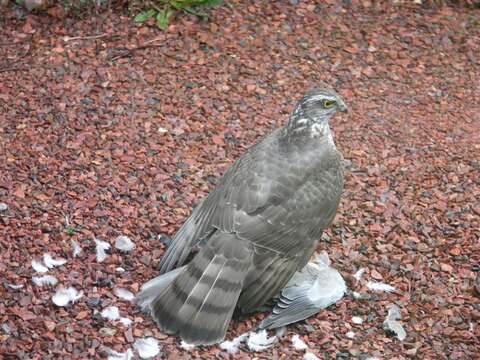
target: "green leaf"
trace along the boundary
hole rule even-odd
[[[161,29],[162,30],[166,30],[168,26],[169,20],[167,19],[171,16],[172,12],[172,11],[168,9],[169,10],[163,10],[157,13],[156,20],[157,27]]]
[[[204,5],[206,6],[213,7],[219,6],[221,4],[222,0],[206,0]]]
[[[184,11],[202,18],[202,19],[206,19],[208,18],[208,14],[203,11],[199,10],[196,9],[196,8],[189,6],[187,6],[183,9]]]
[[[65,233],[70,236],[74,235],[76,231],[75,228],[68,226],[65,229]]]
[[[138,23],[142,23],[151,18],[155,16],[157,12],[153,9],[151,9],[149,10],[143,11],[135,16],[134,21],[134,22]]]
[[[184,9],[186,5],[183,3],[179,1],[171,0],[170,1],[170,5],[177,10],[182,10]]]

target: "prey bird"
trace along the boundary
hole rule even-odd
[[[220,342],[224,337],[236,306],[244,313],[252,312],[278,294],[297,271],[301,270],[310,259],[325,228],[332,222],[338,207],[343,187],[343,157],[335,146],[328,120],[337,112],[347,112],[347,107],[342,98],[331,89],[312,89],[298,101],[287,123],[258,142],[237,159],[219,181],[217,186],[202,200],[178,231],[160,263],[161,275],[173,271],[164,282],[165,276],[160,276],[146,283],[137,298],[150,310],[152,316],[162,331],[169,334],[176,334],[188,343],[205,345]],[[188,264],[182,267],[193,249],[199,247],[199,251]]]

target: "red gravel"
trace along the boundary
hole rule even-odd
[[[2,283],[25,284],[19,291],[0,286],[0,357],[25,359],[96,358],[104,345],[123,352],[138,337],[154,336],[159,339],[165,359],[230,357],[216,346],[186,352],[178,347],[178,339],[162,335],[150,319],[113,295],[114,285],[136,292],[142,283],[156,274],[155,267],[165,248],[155,239],[158,233],[173,234],[195,203],[207,193],[223,170],[256,139],[284,122],[301,92],[322,79],[335,86],[349,103],[350,115],[332,120],[337,145],[349,162],[345,194],[328,242],[318,247],[328,251],[335,267],[347,278],[350,290],[369,294],[370,299],[359,301],[351,295],[308,321],[314,331],[309,333],[303,325],[290,326],[285,340],[256,357],[291,359],[303,356],[290,346],[290,336],[297,332],[319,358],[450,359],[474,359],[480,347],[480,233],[480,11],[460,8],[425,9],[414,6],[370,5],[369,0],[347,6],[340,1],[315,2],[256,2],[246,6],[235,0],[215,11],[209,23],[186,16],[175,19],[165,34],[150,25],[135,26],[128,17],[110,13],[84,21],[23,14],[18,10],[6,12],[0,26],[0,202],[9,206],[0,212],[0,276]],[[31,260],[47,252],[68,259],[67,264],[49,271],[62,285],[84,290],[84,297],[68,308],[57,308],[50,299],[55,289],[33,286]],[[127,256],[114,250],[104,263],[96,263],[93,236],[112,243],[119,234],[129,235],[137,246]],[[389,304],[400,306],[408,339],[401,343],[381,329]],[[93,312],[94,298],[101,298],[100,310],[113,303],[135,323],[130,329],[104,321]],[[387,282],[397,288],[396,293],[370,293],[350,277],[360,267],[368,268],[364,279]],[[250,329],[263,315],[235,321],[228,338]],[[82,256],[72,259],[70,239],[76,239],[84,249]],[[243,348],[233,358],[242,359],[255,357]],[[66,216],[77,233],[67,234]],[[363,324],[352,324],[351,316],[363,317]],[[356,333],[354,340],[344,336],[350,329]],[[107,336],[106,328],[116,329],[114,336]],[[100,38],[69,39],[101,34]],[[126,271],[120,274],[114,270],[121,265]]]

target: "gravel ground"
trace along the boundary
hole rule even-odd
[[[243,2],[236,0],[214,11],[208,23],[186,15],[176,18],[165,33],[150,23],[138,25],[116,11],[85,20],[64,19],[52,10],[50,15],[27,15],[18,10],[7,11],[0,21],[0,215],[0,359],[80,359],[106,357],[105,347],[124,352],[138,339],[152,337],[160,343],[159,359],[223,358],[246,359],[300,359],[306,351],[292,347],[291,338],[297,334],[320,359],[478,359],[480,344],[480,10],[448,7],[429,9],[407,4],[393,5],[386,2],[311,1]],[[118,286],[135,294],[142,283],[156,274],[156,266],[165,249],[165,235],[172,235],[195,205],[210,189],[227,166],[258,138],[284,123],[300,93],[322,80],[336,87],[350,106],[350,114],[332,119],[335,140],[347,162],[345,193],[336,220],[317,250],[327,250],[334,265],[346,279],[349,291],[343,300],[303,323],[289,326],[283,339],[263,352],[250,352],[244,344],[234,356],[215,346],[184,350],[175,337],[167,337],[129,301],[116,296]],[[398,305],[407,337],[402,342],[382,328],[390,305]],[[227,336],[228,340],[254,327],[266,314],[233,320]],[[57,288],[75,287],[81,297],[61,308],[51,300]],[[133,320],[130,326],[103,318],[101,312],[109,306],[117,306],[120,316]],[[31,265],[33,259],[40,263],[46,252],[55,260],[46,274],[39,274]],[[128,236],[136,246],[126,254],[114,247],[116,237]],[[113,245],[103,262],[95,256],[96,238]],[[32,278],[47,274],[59,280],[55,286],[37,286]],[[375,292],[366,287],[371,280],[394,286],[393,292]],[[83,251],[73,258],[73,240]],[[366,269],[360,281],[352,275],[362,268]]]

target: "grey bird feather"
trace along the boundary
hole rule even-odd
[[[151,314],[163,332],[178,335],[187,342],[193,344],[212,344],[223,340],[234,309],[237,305],[243,312],[251,312],[269,300],[285,286],[295,272],[303,268],[311,256],[324,229],[333,221],[343,189],[343,159],[334,144],[328,121],[337,111],[346,111],[346,104],[333,90],[316,89],[308,93],[299,101],[285,126],[276,130],[249,149],[229,168],[212,191],[195,209],[174,237],[160,264],[160,272],[163,274],[183,265],[193,248],[200,247],[200,251],[167,287],[161,288],[151,303]],[[144,299],[153,297],[155,287],[149,286],[149,295],[140,294]]]
[[[321,310],[335,303],[344,296],[346,289],[346,285],[344,280],[338,271],[330,266],[330,262],[326,252],[322,252],[314,261],[310,262],[300,271],[296,273],[282,290],[279,296],[275,299],[276,303],[270,315],[262,321],[258,328],[263,329],[271,329],[280,327],[303,320],[318,313]]]

